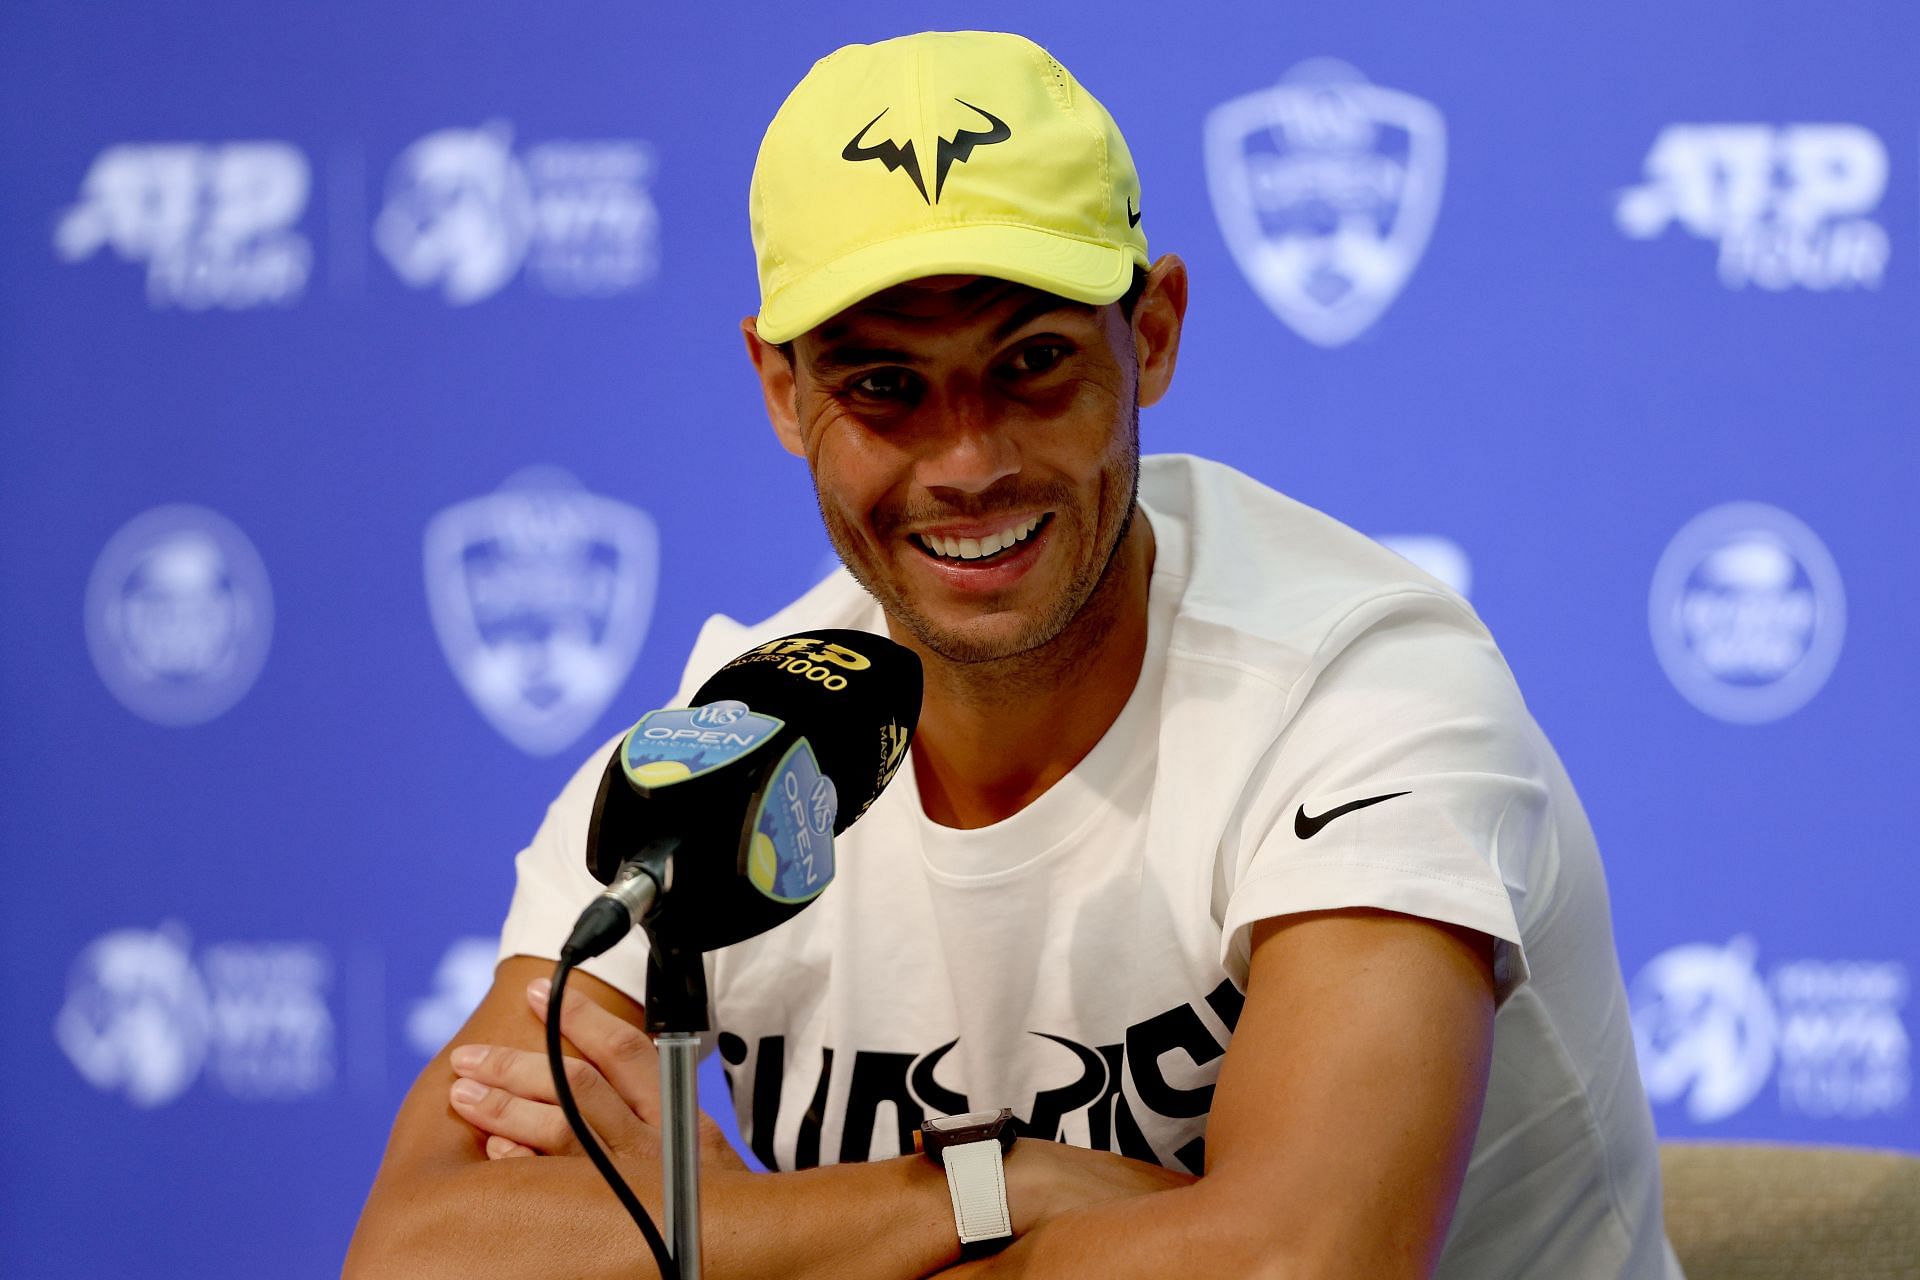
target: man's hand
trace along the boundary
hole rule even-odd
[[[567,1078],[582,1116],[615,1161],[659,1162],[661,1113],[658,1059],[653,1045],[640,1029],[571,991],[564,999],[560,1017],[563,1035],[580,1056],[565,1057]],[[501,1045],[467,1044],[454,1047],[448,1057],[456,1078],[448,1093],[452,1110],[485,1135],[489,1159],[583,1154],[560,1108],[546,1054]],[[744,1171],[746,1166],[709,1116],[700,1115],[702,1159],[710,1168]],[[526,992],[531,1015],[543,1022],[550,1014],[550,981],[543,977],[528,984]]]
[[[562,1013],[562,1032],[580,1056],[567,1056],[568,1079],[583,1116],[617,1162],[660,1160],[660,1110],[657,1054],[651,1042],[635,1027],[582,997],[568,994]],[[449,1092],[452,1109],[485,1135],[490,1159],[583,1155],[559,1107],[545,1054],[496,1045],[467,1044],[453,1048],[449,1058],[457,1077]],[[1010,1207],[1019,1234],[1058,1214],[1113,1200],[1191,1184],[1193,1176],[1113,1154],[1051,1142],[1027,1140],[1017,1143],[1007,1161]],[[712,1120],[701,1115],[702,1157],[706,1167],[739,1170],[747,1167]],[[527,1001],[533,1014],[544,1021],[549,1009],[549,981],[543,977],[527,984]]]

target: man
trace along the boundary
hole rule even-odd
[[[688,662],[681,697],[742,648],[796,630],[836,625],[888,633],[922,657],[927,684],[918,737],[899,778],[841,843],[833,891],[785,926],[709,957],[714,1019],[745,1135],[773,1173],[748,1173],[710,1132],[704,1246],[714,1276],[994,1274],[1107,1276],[1677,1276],[1661,1227],[1656,1147],[1636,1072],[1599,864],[1580,805],[1482,626],[1460,598],[1362,537],[1224,467],[1188,458],[1138,458],[1137,413],[1172,382],[1188,293],[1179,258],[1149,259],[1132,158],[1107,112],[1038,46],[1012,35],[928,33],[839,51],[816,65],[778,112],[761,146],[750,197],[763,305],[742,327],[777,438],[809,464],[826,528],[847,568],[757,628],[710,621]],[[356,1274],[578,1276],[645,1271],[642,1241],[566,1134],[538,1052],[551,956],[594,891],[581,851],[602,749],[568,785],[524,854],[493,993],[408,1096],[348,1262]],[[644,1200],[660,1210],[657,1078],[639,1023],[645,943],[628,941],[592,966],[562,1016],[583,1108]],[[1003,1172],[1011,1245],[963,1259],[964,1195],[913,1149],[917,1129],[943,1114],[1007,1108],[1020,1120]]]

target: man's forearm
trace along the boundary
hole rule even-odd
[[[997,1256],[956,1267],[947,1274],[955,1280],[1001,1280],[1099,1276],[1106,1280],[1159,1280],[1162,1276],[1201,1273],[1219,1280],[1278,1280],[1293,1276],[1334,1276],[1348,1273],[1304,1267],[1273,1229],[1271,1209],[1266,1222],[1254,1222],[1234,1213],[1224,1197],[1202,1179],[1189,1185],[1070,1210],[1047,1219]]]
[[[568,1280],[655,1274],[644,1239],[587,1160],[581,1157],[538,1157],[458,1165],[430,1179],[412,1179],[405,1202],[371,1205],[347,1259],[347,1277],[407,1276],[409,1280],[487,1275]],[[703,1249],[709,1273],[741,1280],[780,1277],[844,1277],[848,1280],[899,1280],[931,1274],[956,1261],[959,1254],[944,1177],[923,1159],[905,1158],[780,1174],[716,1171],[702,1175]],[[657,1223],[663,1221],[659,1181],[637,1173],[630,1181]]]

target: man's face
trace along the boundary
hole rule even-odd
[[[1097,589],[1130,520],[1138,471],[1138,378],[1130,327],[1116,305],[1090,307],[1007,282],[977,277],[934,277],[880,293],[799,338],[794,343],[796,417],[828,535],[852,574],[927,648],[951,661],[969,663],[1009,657],[1044,645],[1062,632]]]

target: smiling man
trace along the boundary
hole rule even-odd
[[[813,67],[766,131],[750,195],[763,305],[742,327],[777,438],[809,466],[825,526],[846,568],[756,628],[712,619],[687,664],[682,696],[743,647],[802,628],[849,627],[889,634],[922,657],[927,683],[919,734],[899,779],[840,843],[834,888],[786,926],[709,956],[714,1025],[744,1134],[770,1173],[748,1172],[710,1130],[704,1241],[712,1275],[909,1277],[938,1272],[1048,1276],[1678,1276],[1661,1229],[1656,1146],[1637,1075],[1599,861],[1578,800],[1484,628],[1459,597],[1360,535],[1218,463],[1138,454],[1138,414],[1171,386],[1188,296],[1184,265],[1147,254],[1139,177],[1107,111],[1031,41],[992,33],[929,33],[836,52]],[[348,1261],[353,1274],[575,1276],[645,1272],[645,1247],[567,1135],[538,1053],[550,960],[595,884],[581,851],[604,748],[572,780],[523,854],[493,993],[408,1096]],[[561,1016],[583,1108],[644,1200],[660,1209],[657,1075],[639,1024],[647,958],[637,937],[590,965]]]

